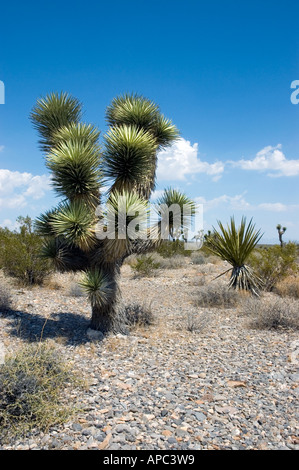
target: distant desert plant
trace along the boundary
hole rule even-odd
[[[209,258],[199,251],[196,251],[191,254],[191,262],[196,265],[200,265],[205,264],[209,261],[206,260]]]
[[[156,261],[152,255],[142,255],[138,257],[137,257],[135,262],[131,266],[136,276],[152,276],[157,273],[157,271],[160,267],[160,263]]]
[[[200,286],[197,292],[194,300],[194,304],[199,307],[220,307],[229,308],[234,307],[238,304],[239,300],[238,293],[234,290],[229,288],[225,283],[221,282],[212,283]]]
[[[276,284],[273,291],[282,297],[290,297],[294,298],[299,299],[299,277],[297,276],[289,276],[284,279]]]
[[[255,271],[259,277],[263,279],[263,286],[266,291],[271,291],[277,283],[281,281],[289,275],[298,271],[298,266],[296,262],[298,254],[298,249],[295,243],[290,242],[282,246],[277,245],[267,246],[258,248],[252,252],[249,258],[249,264]]]
[[[191,254],[191,252],[187,250],[185,250],[183,241],[176,239],[178,240],[171,241],[167,240],[163,240],[157,248],[156,251],[159,254],[164,258],[169,258],[176,255],[180,255],[187,256]]]
[[[182,255],[178,254],[168,258],[162,258],[162,257],[157,260],[159,264],[161,269],[176,269],[184,267],[186,264],[186,258]]]
[[[267,329],[267,330],[284,328],[299,329],[299,302],[295,300],[287,298],[281,298],[277,296],[272,297],[250,298],[243,302],[242,311],[248,318],[250,327],[258,329]]]
[[[280,246],[283,247],[284,243],[282,239],[283,234],[285,233],[287,229],[286,227],[282,227],[281,224],[279,224],[276,226],[276,230],[277,228],[279,238]]]

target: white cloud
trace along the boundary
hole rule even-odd
[[[284,204],[280,203],[262,203],[258,205],[258,208],[263,210],[277,212],[282,212],[288,210],[288,206]]]
[[[1,153],[4,149],[4,145],[0,145],[0,151]]]
[[[299,204],[284,204],[279,202],[269,203],[261,203],[257,205],[252,204],[246,201],[243,194],[236,195],[234,196],[222,195],[207,201],[204,197],[198,197],[194,199],[197,204],[203,204],[203,209],[207,211],[220,207],[224,207],[232,210],[241,211],[256,211],[277,212],[281,212],[294,211],[299,210]]]
[[[246,201],[243,194],[239,195],[232,196],[224,195],[208,200],[202,197],[195,198],[195,202],[198,204],[203,204],[204,210],[210,210],[223,205],[230,208],[234,210],[247,210],[252,209],[252,205]]]
[[[186,180],[186,175],[193,175],[199,173],[203,173],[211,176],[214,181],[217,181],[221,176],[224,170],[224,163],[219,161],[212,163],[201,161],[198,155],[198,144],[194,143],[193,145],[188,141],[183,138],[181,138],[170,147],[159,152],[158,156],[157,175],[157,180],[170,180],[174,181],[181,180],[181,181]]]
[[[36,200],[41,199],[50,188],[50,177],[46,175],[33,175],[30,173],[24,172],[12,171],[5,169],[0,169],[0,208],[17,208],[27,206],[28,200],[32,199]]]
[[[288,160],[285,156],[281,149],[281,145],[280,144],[275,147],[267,146],[258,152],[255,157],[251,160],[246,160],[242,159],[238,161],[234,162],[230,162],[235,166],[245,170],[267,171],[269,176],[294,176],[299,174],[299,159],[295,160]]]

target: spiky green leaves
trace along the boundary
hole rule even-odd
[[[54,135],[61,127],[69,125],[71,123],[78,123],[81,116],[81,103],[75,98],[66,93],[60,92],[62,93],[53,93],[49,94],[44,98],[39,99],[32,110],[30,117],[34,127],[36,128],[39,133],[41,138],[39,142],[42,150],[47,151],[56,143],[55,140]]]
[[[155,186],[157,152],[163,147],[168,146],[179,137],[178,130],[170,121],[161,114],[158,106],[144,97],[136,94],[125,94],[114,99],[106,111],[106,117],[110,127],[106,140],[105,164],[107,169],[106,174],[116,180],[113,188],[118,190],[129,189],[137,192],[142,196],[148,199]]]
[[[51,151],[47,156],[47,166],[52,172],[52,183],[57,192],[71,201],[78,199],[96,206],[99,202],[99,189],[101,181],[100,162],[100,155],[98,146],[78,138],[78,140],[68,140],[65,142],[61,142],[55,147]],[[64,128],[64,133],[68,133]]]
[[[62,203],[58,208],[43,215],[38,218],[36,225],[38,232],[45,236],[46,235],[63,240],[65,250],[67,246],[73,247],[77,247],[83,251],[88,251],[93,248],[96,242],[95,231],[95,225],[96,221],[95,214],[91,211],[89,206],[79,201]]]
[[[109,277],[104,274],[100,269],[95,268],[86,271],[83,276],[79,284],[87,295],[91,303],[92,307],[96,307],[98,308],[105,307],[109,302],[110,297],[113,295],[113,287],[109,281]]]
[[[183,232],[191,227],[192,219],[196,212],[196,206],[193,200],[189,198],[186,194],[176,189],[170,188],[166,188],[162,196],[157,199],[156,204],[156,208],[163,225],[162,231],[166,233],[168,239],[169,234],[171,238],[179,238]],[[162,237],[166,239],[165,234],[162,233]]]
[[[94,247],[96,239],[94,233],[95,217],[89,206],[84,205],[81,201],[76,201],[63,204],[59,211],[53,215],[51,222],[51,226],[57,237],[61,236],[68,244],[77,246],[84,251],[87,251]]]
[[[149,176],[153,168],[153,162],[155,158],[156,146],[155,139],[147,132],[134,126],[122,126],[111,128],[105,137],[105,150],[103,156],[104,172],[105,176],[114,179],[113,189],[122,190],[134,189],[139,185],[143,184]]]
[[[234,266],[242,266],[262,236],[259,231],[256,231],[251,218],[249,223],[246,228],[246,217],[242,218],[240,226],[237,228],[233,216],[228,224],[226,229],[220,221],[217,222],[221,231],[214,230],[212,235],[208,239],[207,245],[211,251],[212,251],[221,258]]]
[[[178,138],[179,134],[177,128],[167,119],[161,114],[158,106],[154,103],[141,95],[133,94],[125,94],[114,99],[106,111],[106,117],[108,122],[111,127],[116,127],[126,125],[130,126],[133,125],[150,133],[155,140],[158,147],[166,146]]]
[[[228,224],[226,229],[221,222],[217,222],[221,231],[214,230],[213,232],[206,240],[207,247],[215,254],[232,265],[231,272],[230,287],[251,291],[257,295],[259,280],[245,263],[254,248],[262,237],[260,230],[256,231],[252,219],[246,227],[246,217],[242,218],[240,226],[237,229],[233,216]]]
[[[96,226],[96,235],[98,239],[105,239],[105,258],[110,262],[122,258],[128,249],[131,240],[146,239],[148,232],[148,225],[149,209],[148,202],[140,197],[134,192],[122,192],[114,191],[109,197],[105,210],[101,216]]]

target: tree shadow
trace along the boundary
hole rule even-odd
[[[62,340],[63,343],[69,345],[78,345],[92,342],[86,334],[90,324],[90,320],[83,316],[72,312],[53,312],[46,316],[22,311],[12,310],[2,312],[2,317],[6,317],[9,321],[9,334],[28,342],[36,342],[47,339]]]

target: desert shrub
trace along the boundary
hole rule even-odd
[[[186,259],[184,256],[180,255],[175,255],[169,258],[163,258],[161,257],[158,262],[160,266],[159,267],[163,269],[178,269],[185,266],[186,264]]]
[[[191,262],[196,265],[200,265],[208,263],[207,262],[207,256],[206,256],[202,253],[200,251],[196,251],[191,254]]]
[[[248,263],[254,270],[259,277],[263,280],[263,288],[267,291],[271,291],[278,282],[298,270],[298,266],[296,262],[297,256],[297,247],[295,243],[290,242],[281,247],[278,245],[268,246],[257,248],[250,256]]]
[[[156,252],[162,256],[164,258],[169,258],[175,255],[177,255],[190,256],[192,252],[193,251],[185,250],[184,246],[184,242],[180,240],[168,241],[170,240],[163,240],[160,245],[157,249]]]
[[[128,326],[148,326],[154,324],[154,317],[151,306],[150,304],[145,304],[141,305],[137,303],[129,305],[125,307],[125,314],[126,322]]]
[[[71,297],[85,297],[86,295],[85,293],[79,284],[75,282],[72,282],[69,287],[69,292],[68,292]]]
[[[130,265],[137,276],[151,276],[156,273],[160,266],[160,263],[156,261],[152,255],[142,255],[139,257],[137,257],[135,262]]]
[[[249,319],[249,323],[250,327],[258,329],[269,329],[267,330],[283,328],[299,329],[299,302],[291,299],[281,298],[277,296],[272,297],[250,298],[243,302],[242,311]]]
[[[236,306],[239,301],[240,297],[238,291],[233,289],[229,289],[225,283],[219,282],[212,283],[200,286],[200,288],[197,292],[194,300],[194,304],[199,307],[223,307],[228,308]]]
[[[291,276],[289,276],[284,279],[276,284],[273,290],[276,293],[282,297],[292,297],[298,299],[299,299],[299,277]]]
[[[2,312],[10,310],[12,302],[11,300],[11,296],[6,286],[0,285],[0,312]]]
[[[43,243],[43,239],[34,231],[32,220],[28,217],[20,217],[16,220],[20,223],[20,230],[11,231],[7,229],[0,229],[0,265],[6,275],[11,276],[17,279],[24,285],[41,284],[45,278],[51,271],[49,263],[40,257],[40,253]]]
[[[14,355],[6,356],[4,364],[0,368],[0,436],[4,439],[10,436],[21,436],[35,428],[45,432],[51,426],[65,421],[74,411],[73,406],[64,405],[62,399],[63,395],[68,385],[78,386],[79,382],[76,376],[53,348],[45,344],[35,344],[23,348]]]
[[[194,333],[199,333],[203,331],[208,325],[210,323],[211,317],[205,312],[204,314],[200,314],[197,312],[188,312],[188,313],[185,319],[185,327],[189,332]],[[182,326],[181,324],[181,328],[183,329]]]

